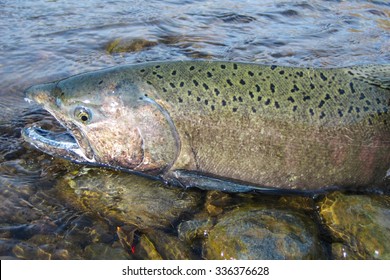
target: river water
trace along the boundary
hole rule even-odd
[[[51,127],[54,121],[42,110],[24,101],[24,89],[28,86],[110,66],[149,61],[206,59],[215,60],[229,60],[293,66],[318,67],[333,67],[364,64],[385,64],[390,62],[390,5],[388,1],[370,0],[257,1],[253,0],[181,1],[89,1],[0,0],[0,208],[0,257],[28,259],[130,258],[218,258],[220,249],[213,240],[222,224],[234,231],[229,219],[249,219],[244,213],[236,212],[238,208],[252,207],[262,213],[269,208],[275,209],[271,214],[283,220],[287,214],[302,222],[298,236],[311,236],[312,247],[305,253],[293,255],[279,248],[267,248],[268,254],[229,252],[231,258],[390,258],[389,247],[382,248],[380,253],[374,253],[381,242],[367,249],[357,248],[351,243],[365,243],[364,239],[344,239],[334,234],[343,230],[328,225],[327,215],[318,210],[330,201],[332,206],[345,201],[338,196],[316,200],[300,198],[238,196],[198,191],[167,190],[143,205],[135,203],[140,197],[133,198],[122,186],[126,183],[133,186],[153,187],[164,190],[158,183],[140,180],[107,171],[87,170],[58,159],[54,159],[31,148],[20,139],[20,129],[27,124],[38,121],[44,127]],[[372,234],[384,233],[383,240],[389,241],[390,237],[386,230],[390,229],[388,198],[364,196],[357,198],[374,201],[373,211],[383,219],[376,222]],[[174,238],[181,241],[185,255],[169,254],[159,241],[168,244],[177,243]],[[225,235],[227,245],[231,240],[258,245],[257,241],[240,239],[248,232],[238,232],[234,235]],[[172,201],[184,196],[181,205],[161,203],[166,192]],[[125,204],[134,203],[139,206],[139,212],[115,201],[114,196]],[[208,233],[206,238],[188,238],[200,230]],[[163,218],[156,214],[162,211],[170,212]],[[142,222],[137,222],[134,216],[143,217]],[[236,226],[244,230],[248,223]],[[167,210],[177,207],[172,213]]]

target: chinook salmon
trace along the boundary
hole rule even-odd
[[[116,67],[78,75],[51,83],[33,86],[27,90],[27,97],[42,105],[67,129],[68,133],[56,134],[34,126],[25,128],[22,133],[25,139],[40,150],[55,156],[61,156],[75,162],[116,168],[155,177],[175,185],[232,191],[247,191],[253,189],[316,191],[336,186],[357,188],[382,184],[390,167],[390,65],[377,65],[327,69],[297,68],[228,62],[184,61],[149,63]]]

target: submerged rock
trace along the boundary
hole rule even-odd
[[[323,255],[315,224],[307,217],[299,213],[295,213],[291,211],[273,209],[251,208],[247,208],[237,209],[226,215],[208,232],[208,237],[204,245],[204,250],[203,254],[206,259],[322,259]]]
[[[94,213],[108,220],[112,225],[121,225],[125,224],[135,226],[140,229],[172,227],[175,222],[183,216],[188,215],[196,211],[202,196],[198,191],[194,190],[189,191],[179,188],[171,188],[164,185],[163,183],[134,175],[123,173],[91,168],[85,168],[81,171],[67,176],[56,185],[65,202],[80,210]]]
[[[135,255],[143,259],[149,259],[156,260],[160,259],[175,260],[179,260],[196,259],[189,246],[184,242],[180,240],[177,236],[164,232],[160,230],[155,230],[141,235],[140,240],[135,249]]]
[[[385,195],[347,195],[337,192],[325,196],[323,200],[319,202],[320,214],[323,220],[325,227],[329,230],[333,242],[332,247],[333,258],[338,259],[390,259],[390,197]]]
[[[199,247],[203,258],[208,259],[319,259],[326,258],[315,222],[307,215],[297,210],[273,205],[277,200],[270,198],[260,198],[256,201],[252,201],[253,197],[249,195],[249,199],[239,199],[235,208],[227,207],[224,213],[218,216],[197,214],[196,219],[182,222],[178,228],[178,234],[181,240],[185,240],[195,251]]]
[[[152,47],[157,45],[157,42],[151,41],[141,38],[118,38],[111,41],[106,45],[105,50],[109,53],[111,54],[116,53],[123,53],[138,52],[143,50],[144,49]]]

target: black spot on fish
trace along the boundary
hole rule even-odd
[[[233,96],[233,100],[234,102],[237,101],[237,97],[235,96]]]
[[[226,101],[224,100],[222,100],[222,106],[226,106]]]
[[[167,92],[167,89],[164,87],[162,88],[163,92]]]
[[[262,100],[262,96],[258,96],[257,100],[260,101]]]
[[[320,76],[320,78],[324,81],[328,80],[327,79],[327,78],[321,71]]]
[[[338,91],[340,95],[341,95],[345,94],[345,90],[341,89],[338,90]]]
[[[188,91],[188,96],[191,96],[192,94],[192,93],[189,89]]]
[[[211,110],[214,111],[215,110],[215,106],[213,105],[211,105]]]
[[[350,106],[348,110],[348,113],[352,113],[353,111],[353,106]]]
[[[149,81],[145,81],[147,82],[147,84],[151,85],[153,84]]]
[[[226,65],[223,64],[219,67],[221,67],[221,69],[226,69]]]
[[[292,90],[291,88],[291,93],[293,93],[297,91],[299,91],[299,89],[297,85],[295,83]]]
[[[338,113],[340,117],[343,117],[343,113],[341,109],[338,109]]]
[[[141,69],[140,71],[141,73],[145,72],[145,69]]]
[[[303,101],[310,100],[311,99],[309,95],[308,97],[307,95],[303,97]]]
[[[99,85],[103,83],[103,80],[100,80],[102,81],[99,81],[98,85],[99,83]]]
[[[254,73],[250,71],[248,71],[248,75],[250,76],[254,76]]]
[[[257,83],[256,85],[255,88],[256,86],[256,91],[259,92],[260,92],[261,89],[259,85]]]
[[[237,70],[238,69],[238,65],[234,63],[233,66],[234,70]]]
[[[158,73],[155,71],[153,71],[152,74],[155,75]]]
[[[381,104],[381,100],[378,98],[376,98],[376,101],[378,105]]]
[[[249,95],[253,100],[254,96],[253,91],[252,93],[250,90]]]
[[[207,77],[211,78],[213,76],[211,72],[207,72]]]
[[[287,100],[293,103],[295,102],[294,98],[291,96],[287,99]]]
[[[209,87],[206,83],[203,83],[203,87],[204,87],[206,91],[207,89],[208,91]]]
[[[270,89],[272,93],[275,93],[275,86],[272,82],[270,85]]]
[[[206,106],[207,104],[208,106],[208,100],[207,99],[204,101]]]
[[[252,108],[252,112],[255,113],[256,113],[256,109],[253,107]]]
[[[200,102],[201,100],[201,98],[199,97],[197,97],[197,101]]]
[[[217,97],[220,93],[220,92],[216,87],[214,90],[214,91]]]
[[[331,99],[331,96],[328,94],[327,93],[324,99],[327,100]]]
[[[323,100],[321,100],[318,106],[318,108],[322,108],[325,103]]]
[[[269,105],[271,102],[272,101],[268,98],[265,103],[265,105]]]
[[[349,83],[351,90],[352,91],[350,92],[355,93],[354,85],[351,81],[350,84]]]
[[[320,117],[320,119],[322,119],[327,115],[323,112],[321,112]]]
[[[371,104],[372,103],[368,100],[364,101],[366,102],[366,104],[370,106]]]
[[[230,79],[227,79],[226,82],[231,86],[233,86],[233,84]]]
[[[180,87],[183,87],[184,86],[184,82],[180,82]]]
[[[297,111],[297,107],[298,108],[295,104],[295,106],[293,106],[292,110],[293,112]]]
[[[350,71],[348,71],[348,74],[352,75],[353,77],[354,75],[354,73]]]
[[[169,83],[169,85],[173,88],[177,87],[172,83]]]
[[[156,65],[155,68],[160,68],[161,66],[160,65]]]
[[[239,102],[243,102],[243,100],[241,96],[239,96],[238,99]]]
[[[355,107],[356,112],[359,113],[361,110],[359,107]]]
[[[369,107],[364,106],[363,109],[365,112],[369,111]]]
[[[183,101],[183,99],[179,97],[178,99],[179,103],[182,103]]]
[[[309,110],[310,115],[313,116],[314,116],[314,111],[311,107]]]
[[[369,125],[372,125],[373,124],[371,118],[369,118],[368,121]]]
[[[157,76],[159,79],[163,79],[163,76],[162,76],[158,74]]]
[[[174,71],[172,71],[171,75],[176,75],[177,73],[175,69]]]
[[[278,67],[276,65],[272,65],[270,68],[272,70],[274,70]]]
[[[286,71],[283,70],[279,71],[280,76],[281,75],[284,75],[286,73],[284,72]]]
[[[362,100],[366,98],[364,94],[365,93],[361,93],[359,99]]]
[[[233,108],[232,110],[233,112],[237,112],[237,108]]]
[[[303,77],[304,73],[301,71],[295,73],[300,77]]]
[[[246,84],[244,80],[242,79],[241,78],[240,83],[241,85],[245,85]]]
[[[197,80],[193,80],[194,85],[196,86],[200,85],[199,84]]]
[[[313,89],[315,88],[315,85],[314,84],[310,83],[310,88]]]
[[[280,107],[279,103],[278,103],[276,100],[274,104],[276,109],[279,109]]]
[[[193,66],[192,66],[188,69],[191,71],[192,71],[196,68]]]

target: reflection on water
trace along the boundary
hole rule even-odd
[[[377,232],[380,239],[365,247],[365,237],[342,227],[351,228],[351,219],[332,228],[329,224],[340,215],[334,205],[346,205],[328,202],[335,198],[319,198],[315,201],[297,197],[261,197],[254,195],[233,195],[168,189],[158,183],[105,171],[89,171],[31,149],[20,139],[20,129],[27,124],[39,121],[43,128],[53,127],[53,119],[46,113],[24,101],[23,90],[30,85],[108,66],[145,61],[203,59],[244,61],[297,66],[340,66],[373,63],[390,63],[390,4],[386,1],[327,1],[323,0],[307,1],[173,1],[0,1],[1,19],[0,64],[0,258],[58,259],[101,258],[215,258],[224,247],[213,237],[220,236],[235,248],[249,246],[265,246],[261,241],[264,236],[270,241],[261,255],[243,255],[238,251],[229,251],[230,257],[247,258],[388,258],[390,248],[376,245],[389,238],[388,196],[379,196],[374,199],[364,196],[360,199],[340,198],[336,201],[348,201],[357,218],[366,212],[359,212],[360,204],[373,205],[364,209],[370,213],[370,234]],[[271,226],[279,236],[268,235],[261,230],[265,222],[270,223],[272,216],[279,217]],[[284,249],[294,245],[300,253],[293,256]],[[311,242],[304,244],[290,236],[303,236]],[[264,217],[256,222],[249,213],[258,213]],[[260,230],[251,235],[246,230],[254,225]],[[355,236],[345,240],[338,238],[343,232]],[[287,227],[291,220],[303,226],[296,228]],[[382,250],[380,256],[371,253],[376,247]],[[235,235],[223,234],[227,229],[233,233],[239,224]],[[233,219],[241,219],[234,227]],[[322,213],[316,212],[320,204]]]

